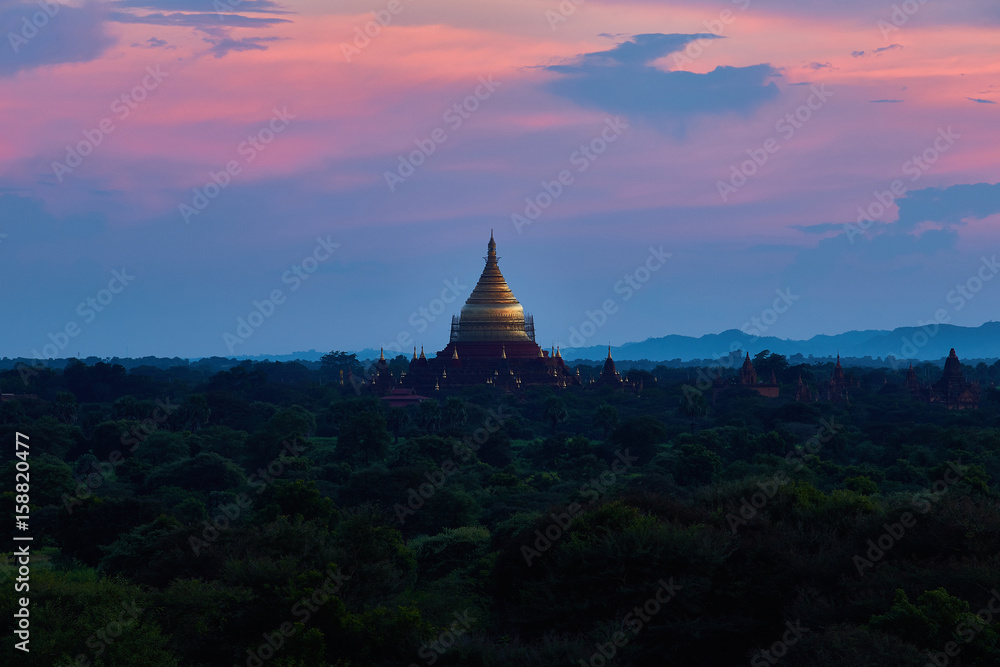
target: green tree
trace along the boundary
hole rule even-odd
[[[246,484],[246,478],[242,468],[217,454],[208,452],[202,452],[195,456],[164,465],[158,468],[147,477],[146,484],[151,490],[164,486],[174,486],[200,492],[234,490]]]
[[[341,433],[337,440],[336,453],[337,458],[341,460],[360,460],[367,464],[385,458],[391,439],[384,416],[376,413],[360,413],[348,417],[341,427]]]
[[[560,398],[556,396],[551,396],[545,401],[544,410],[545,419],[550,423],[550,425],[554,434],[558,423],[565,421],[568,417],[568,413],[564,401]]]
[[[679,446],[679,458],[676,477],[679,483],[686,485],[701,484],[710,484],[713,477],[721,468],[722,464],[720,457],[700,443],[686,443]]]
[[[27,422],[28,418],[23,406],[19,400],[9,400],[0,402],[0,425],[18,426]]]
[[[442,409],[442,419],[445,425],[449,427],[458,427],[464,425],[467,420],[467,412],[465,404],[460,398],[452,396],[447,398]]]
[[[411,417],[406,408],[392,407],[387,412],[386,417],[387,423],[393,435],[393,444],[398,445],[400,432],[410,423]]]
[[[112,406],[111,416],[113,420],[142,420],[150,416],[143,403],[131,395],[127,395],[120,398],[115,401]]]
[[[211,412],[207,399],[204,394],[191,394],[185,398],[175,415],[175,420],[182,430],[196,431],[208,422]]]
[[[692,434],[695,433],[696,425],[696,421],[708,415],[709,407],[702,392],[695,388],[688,385],[682,385],[682,395],[679,400],[678,407],[678,412],[683,416],[690,420],[691,430]]]
[[[891,633],[915,645],[926,649],[935,650],[956,639],[962,638],[962,659],[970,664],[997,664],[1000,660],[1000,636],[992,626],[986,625],[972,612],[967,601],[949,594],[943,587],[923,592],[915,604],[910,601],[905,591],[897,588],[893,605],[885,614],[873,616],[868,624],[871,628]]]
[[[357,610],[376,605],[401,592],[413,583],[416,573],[416,560],[413,553],[406,545],[399,530],[389,523],[390,519],[384,511],[371,505],[367,504],[347,509],[333,532],[336,562],[352,578],[340,594],[350,610]]]
[[[667,433],[666,428],[661,421],[649,415],[630,418],[622,423],[611,435],[610,442],[617,449],[629,449],[634,456],[638,456],[646,462],[656,453],[656,445],[666,441]]]
[[[55,402],[53,404],[53,412],[55,417],[65,424],[75,424],[78,419],[78,411],[79,407],[75,396],[71,393],[62,391],[57,393]]]
[[[192,453],[188,439],[181,434],[164,431],[158,431],[151,434],[140,443],[134,454],[137,460],[147,463],[154,467],[176,462],[190,457]]]
[[[292,517],[300,515],[306,520],[319,519],[325,522],[330,519],[334,511],[333,502],[317,490],[315,481],[307,481],[298,480],[294,481],[277,479],[267,486],[260,497],[260,502],[263,507],[261,514],[263,519],[269,521],[280,515]]]
[[[440,429],[442,422],[442,415],[440,406],[436,400],[424,400],[418,405],[416,420],[419,426],[429,433],[433,433]]]
[[[775,353],[772,353],[768,350],[764,350],[753,357],[753,363],[759,379],[765,382],[770,382],[772,373],[780,380],[789,365],[786,356]]]
[[[345,352],[335,350],[321,357],[321,375],[327,381],[339,381],[341,371],[342,371],[346,382],[347,373],[360,369],[360,364],[355,353],[349,354]]]
[[[617,408],[605,402],[597,406],[593,420],[595,425],[602,429],[603,437],[606,442],[611,432],[619,423],[619,416]]]

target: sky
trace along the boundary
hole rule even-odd
[[[1000,142],[1000,5],[990,0],[845,0],[625,1],[273,0],[0,0],[0,280],[0,357],[223,356],[377,348],[437,351],[446,345],[451,321],[478,279],[492,229],[506,281],[534,321],[542,346],[617,344],[670,334],[696,335],[745,328],[785,338],[942,322],[972,327],[1000,317]]]

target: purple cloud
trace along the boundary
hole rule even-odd
[[[0,10],[0,35],[5,36],[5,44],[0,47],[0,76],[8,76],[23,70],[32,69],[40,66],[74,62],[87,62],[98,58],[115,40],[106,32],[104,21],[106,13],[99,3],[87,3],[79,7],[53,3],[44,7],[36,3],[22,3],[18,2]]]

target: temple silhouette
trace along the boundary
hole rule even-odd
[[[925,386],[920,383],[911,362],[904,384],[913,397],[924,402],[941,404],[950,409],[971,409],[978,408],[981,396],[981,388],[978,382],[972,382],[966,381],[955,349],[951,348],[949,355],[946,360],[941,378],[936,382]]]
[[[418,355],[416,348],[406,371],[395,378],[383,353],[374,365],[371,382],[360,381],[381,395],[386,403],[395,407],[404,407],[427,399],[426,394],[444,389],[477,385],[494,385],[511,392],[532,384],[563,388],[582,385],[579,369],[574,372],[567,367],[558,348],[543,350],[535,341],[534,322],[514,296],[499,268],[492,230],[483,272],[459,314],[452,318],[450,339],[447,345],[429,358],[422,347]],[[952,348],[939,381],[925,385],[919,382],[911,364],[903,386],[912,397],[923,402],[940,404],[951,409],[978,408],[982,391],[978,383],[966,381],[956,351]],[[794,386],[794,400],[798,402],[822,401],[849,404],[852,391],[862,389],[858,380],[845,376],[839,353],[830,380],[820,380],[814,389],[806,385],[800,376]],[[734,377],[716,376],[712,383],[712,403],[720,393],[751,390],[766,398],[779,398],[780,386],[773,371],[767,379],[759,378],[748,351],[742,366]],[[642,385],[625,380],[616,368],[609,344],[607,357],[599,376],[588,381],[589,387],[641,391]]]
[[[429,358],[421,347],[419,356],[415,349],[408,369],[400,380],[400,384],[419,392],[427,392],[446,388],[473,385],[495,385],[511,390],[527,385],[573,386],[580,384],[579,376],[572,373],[565,364],[558,349],[545,351],[535,341],[534,322],[514,296],[499,268],[495,241],[491,232],[485,266],[477,284],[457,316],[453,316],[450,340],[446,347]],[[383,358],[376,367],[375,384],[385,389],[392,377]]]

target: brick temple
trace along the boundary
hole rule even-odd
[[[545,385],[564,387],[580,384],[579,376],[569,371],[558,350],[544,351],[535,341],[534,322],[514,296],[499,268],[495,241],[491,232],[484,270],[458,316],[453,316],[450,340],[447,346],[432,357],[427,357],[422,348],[418,356],[416,349],[407,371],[401,379],[401,384],[422,392],[469,385],[495,385],[511,390],[527,385]]]
[[[905,388],[917,399],[929,403],[941,404],[950,409],[978,409],[981,396],[981,388],[978,382],[970,382],[966,380],[961,368],[961,363],[954,348],[951,348],[949,356],[946,358],[941,378],[935,383],[924,386],[918,380],[911,362],[904,384]]]

